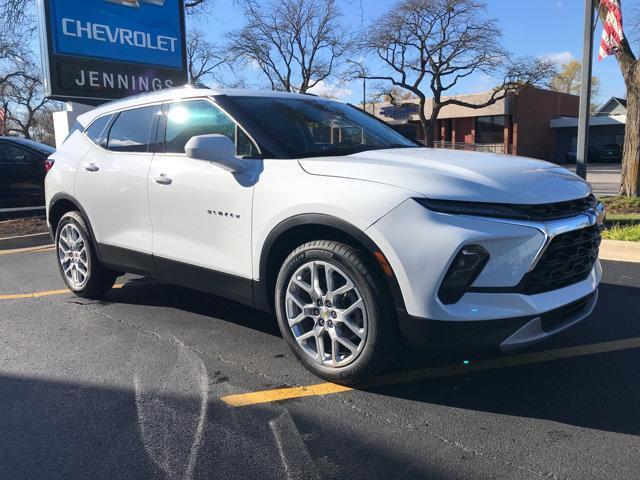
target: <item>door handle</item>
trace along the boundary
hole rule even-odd
[[[88,163],[84,165],[85,170],[89,171],[90,172],[95,172],[99,171],[99,167],[94,163]]]
[[[155,182],[161,185],[168,185],[172,184],[172,179],[166,176],[166,174],[160,174],[160,176],[153,179]]]

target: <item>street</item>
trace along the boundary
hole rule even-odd
[[[509,356],[490,352],[429,355],[407,354],[399,372],[385,376],[376,387],[354,391],[326,383],[308,373],[288,350],[277,329],[274,318],[226,300],[140,278],[125,276],[103,302],[86,301],[66,293],[51,250],[0,255],[0,320],[2,327],[0,394],[0,479],[88,479],[333,478],[526,479],[531,478],[634,479],[640,467],[640,418],[637,412],[640,390],[637,374],[640,363],[640,263],[603,262],[605,274],[599,305],[592,318],[547,343]]]

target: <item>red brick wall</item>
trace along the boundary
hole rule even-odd
[[[561,116],[578,117],[579,97],[572,95],[537,89],[527,89],[516,95],[514,99],[514,154],[548,160],[553,160],[555,149],[555,132],[549,126],[551,119]]]
[[[465,118],[457,118],[453,120],[452,137],[454,142],[475,143],[475,137],[476,119],[473,117],[467,117]]]

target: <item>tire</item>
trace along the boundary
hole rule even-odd
[[[377,276],[367,265],[358,251],[349,245],[334,241],[313,241],[300,246],[285,259],[277,278],[275,292],[275,305],[279,327],[286,342],[304,366],[316,375],[332,382],[353,386],[366,384],[366,381],[392,364],[400,347],[396,318],[390,296]],[[316,271],[319,291],[311,286],[312,268]],[[327,287],[331,280],[334,294]],[[290,319],[295,319],[291,326]]]
[[[99,261],[86,223],[79,212],[73,211],[64,214],[58,223],[55,236],[55,243],[57,262],[61,275],[67,286],[74,294],[83,298],[94,299],[100,298],[114,286],[117,277],[117,273],[103,266]]]

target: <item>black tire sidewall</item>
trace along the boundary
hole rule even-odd
[[[306,367],[314,373],[324,378],[337,383],[351,384],[358,383],[369,376],[374,372],[379,348],[382,322],[382,310],[379,305],[380,297],[380,292],[371,276],[362,272],[356,266],[354,261],[335,249],[320,246],[321,242],[313,242],[295,250],[285,261],[276,280],[275,299],[277,319],[283,337],[297,357]],[[288,325],[285,299],[287,287],[292,276],[300,266],[311,261],[323,261],[333,264],[348,274],[358,289],[363,299],[367,315],[367,335],[364,348],[356,360],[346,366],[338,368],[325,367],[315,362],[301,349]],[[350,255],[355,251],[347,247]]]

